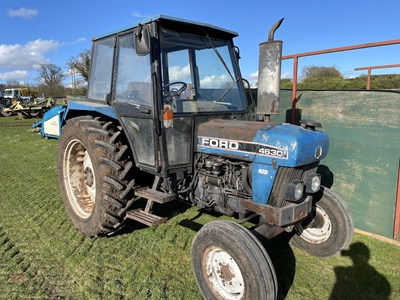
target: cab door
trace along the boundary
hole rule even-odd
[[[140,56],[136,54],[134,43],[134,34],[131,32],[125,35],[119,36],[117,41],[114,72],[112,104],[117,113],[118,119],[124,128],[135,158],[136,165],[140,168],[150,172],[157,173],[160,171],[160,167],[158,141],[158,137],[155,131],[155,127],[160,125],[154,123],[159,121],[154,107],[153,94],[154,95],[151,68],[151,54]]]
[[[185,49],[161,53],[162,77],[162,106],[164,110],[167,109],[172,110],[174,115],[173,120],[173,126],[168,128],[162,125],[162,130],[163,142],[161,146],[166,154],[167,168],[169,173],[186,169],[192,167],[193,151],[193,123],[194,118],[192,114],[184,113],[182,108],[183,102],[188,101],[193,97],[193,77],[190,50]]]

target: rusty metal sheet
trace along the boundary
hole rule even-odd
[[[262,217],[266,220],[269,224],[279,226],[283,226],[295,223],[303,219],[311,212],[312,206],[312,197],[307,197],[306,200],[299,204],[291,204],[287,206],[283,207],[274,207],[269,205],[261,204],[245,199],[241,199],[240,204],[246,209],[250,211],[258,213]]]
[[[267,124],[262,122],[256,122],[233,120],[226,120],[218,119],[216,120],[212,120],[199,126],[198,133],[199,136],[216,137],[214,138],[221,137],[231,139],[246,141],[252,141],[256,135],[257,131],[266,127]]]

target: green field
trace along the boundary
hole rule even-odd
[[[159,213],[172,218],[167,223],[155,228],[148,228],[131,222],[120,234],[106,238],[84,238],[75,229],[65,213],[59,191],[57,179],[57,163],[56,158],[57,140],[47,140],[33,133],[29,125],[35,121],[29,120],[21,121],[11,117],[0,119],[0,299],[186,299],[201,299],[190,267],[190,244],[199,227],[209,221],[220,217],[209,215],[198,208],[175,204],[161,207]],[[280,240],[264,243],[274,264],[279,280],[279,299],[400,299],[400,248],[368,237],[355,234],[352,244],[351,251],[342,256],[326,259],[312,257]]]

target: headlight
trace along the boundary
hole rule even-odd
[[[321,183],[321,176],[318,174],[313,174],[309,176],[308,176],[306,180],[306,192],[309,193],[315,193],[319,191]]]
[[[294,180],[288,184],[285,195],[285,200],[292,201],[297,201],[301,199],[302,199],[303,195],[304,188],[304,184],[302,181],[298,180]]]

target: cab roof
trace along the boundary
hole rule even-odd
[[[239,35],[237,34],[239,33],[205,23],[189,20],[172,17],[164,15],[159,15],[157,16],[148,18],[142,21],[120,29],[101,35],[93,37],[93,41],[117,34],[123,32],[131,30],[135,28],[140,24],[144,25],[152,22],[156,22],[160,24],[171,28],[175,28],[179,31],[202,32],[207,31],[208,34],[212,32],[220,36],[228,38],[233,38]]]

